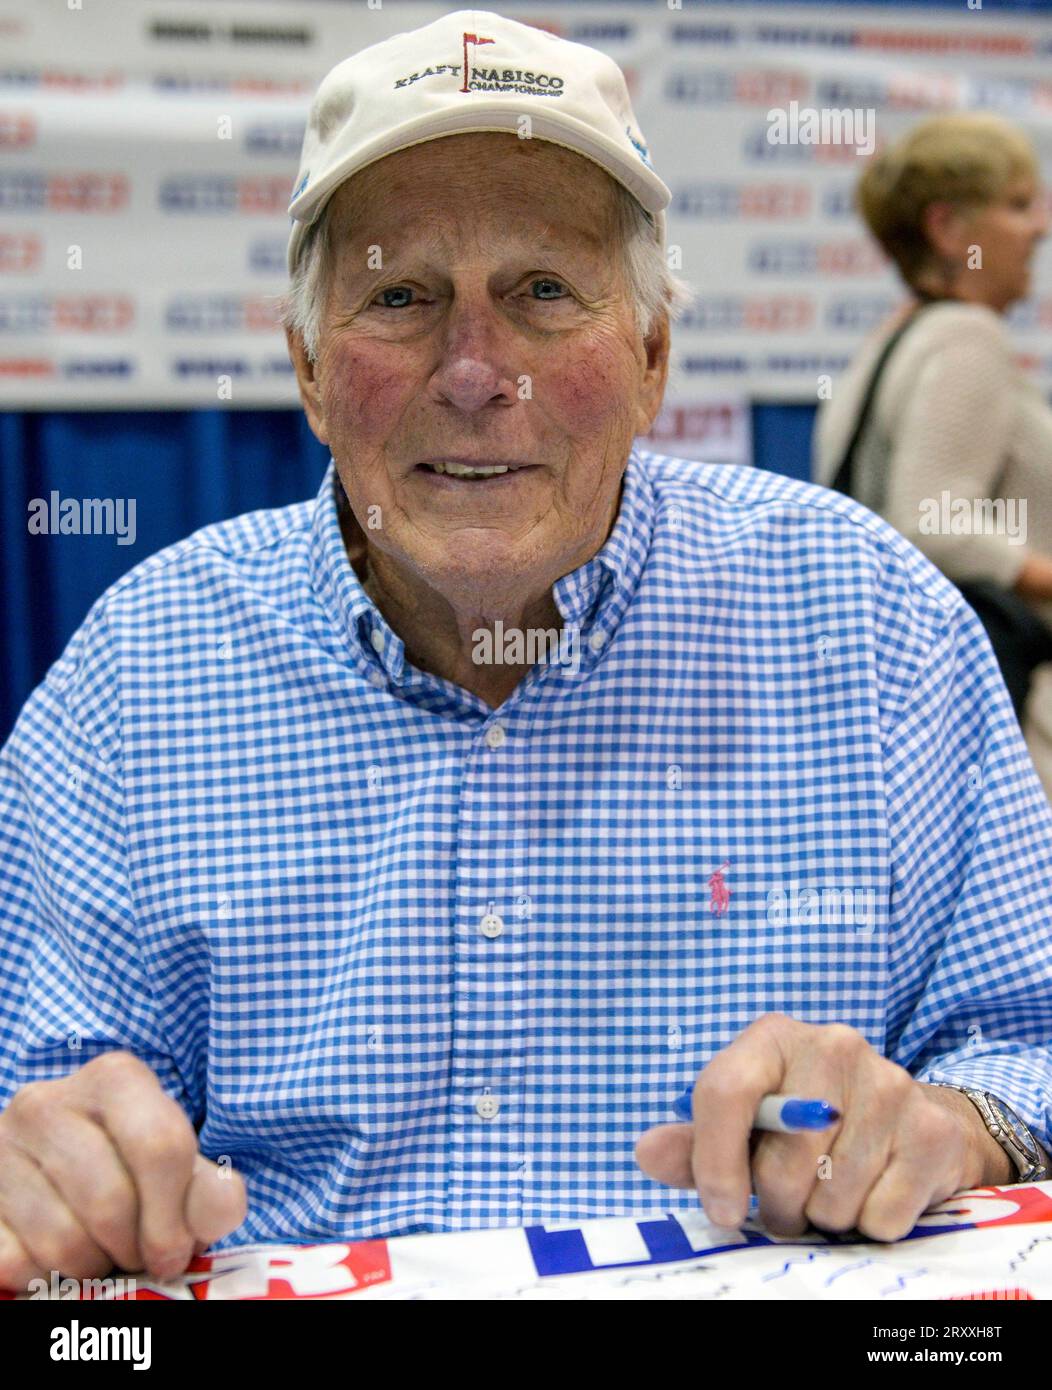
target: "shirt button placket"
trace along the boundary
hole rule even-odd
[[[521,1210],[523,1159],[521,1119],[522,1110],[525,923],[514,919],[511,907],[528,884],[524,834],[517,825],[518,781],[524,775],[508,719],[489,722],[476,737],[468,754],[461,789],[456,857],[458,869],[453,938],[453,1100],[450,1199],[450,1224],[517,1224]]]

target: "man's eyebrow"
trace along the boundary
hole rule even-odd
[[[568,252],[581,251],[591,254],[603,251],[607,244],[604,238],[588,233],[580,233],[560,241],[552,241],[546,240],[536,243],[534,249],[543,254],[564,254]]]
[[[576,228],[564,234],[550,235],[551,228],[547,228],[545,235],[535,241],[525,238],[509,239],[501,242],[501,249],[509,255],[554,254],[554,255],[583,250],[590,253],[601,253],[609,249],[610,237]],[[417,254],[429,255],[434,245],[434,240],[425,237],[392,253],[392,260],[397,256],[402,258]],[[352,226],[339,229],[335,238],[337,245],[360,237],[368,241],[373,240],[362,227]]]
[[[609,253],[609,240],[588,232],[570,234],[563,238],[544,237],[537,241],[524,240],[501,244],[501,254],[504,261],[527,263],[538,259],[576,257],[593,262],[599,259],[605,260]],[[356,258],[346,265],[342,277],[345,284],[371,284],[386,273],[398,274],[418,270],[428,273],[437,272],[433,245],[426,241],[405,244],[384,254],[382,270]]]

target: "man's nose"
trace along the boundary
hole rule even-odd
[[[490,403],[511,404],[517,399],[515,380],[519,374],[514,368],[514,333],[491,305],[460,302],[452,306],[444,322],[440,350],[440,360],[431,380],[432,390],[462,411],[473,413]]]

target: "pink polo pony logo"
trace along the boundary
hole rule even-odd
[[[468,82],[468,44],[480,45],[495,43],[494,39],[477,36],[476,34],[463,32],[463,84],[460,90],[465,93],[469,91]]]
[[[709,877],[708,884],[710,891],[710,912],[717,916],[722,916],[729,906],[731,892],[724,881],[724,870],[729,867],[729,861],[725,861]]]

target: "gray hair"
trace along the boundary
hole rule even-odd
[[[614,219],[616,240],[622,256],[625,283],[629,286],[636,331],[643,339],[649,335],[663,309],[674,323],[694,299],[694,288],[670,272],[665,255],[657,243],[653,224],[642,206],[624,186],[611,179],[615,190]],[[297,264],[286,293],[277,300],[281,323],[290,331],[301,335],[309,362],[317,362],[332,253],[331,220],[328,216],[331,199],[303,235]]]

